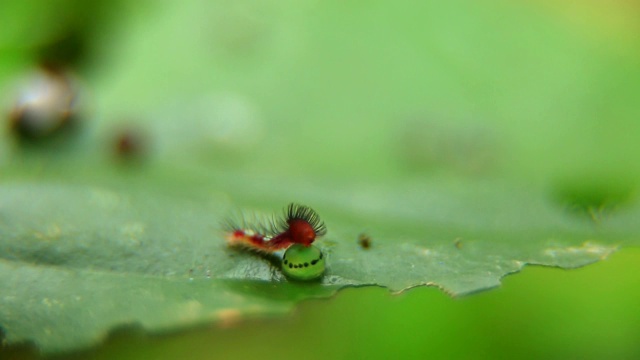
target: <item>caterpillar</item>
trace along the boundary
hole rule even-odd
[[[326,226],[317,213],[308,206],[292,203],[286,207],[282,219],[270,218],[265,221],[249,224],[243,218],[240,225],[237,221],[228,220],[226,225],[228,245],[232,247],[239,247],[263,253],[270,253],[288,248],[294,244],[300,244],[306,247],[310,246],[316,238],[326,234]]]
[[[285,209],[283,217],[279,219],[271,218],[265,221],[248,224],[246,220],[242,218],[241,225],[234,221],[227,221],[226,227],[227,231],[227,239],[229,246],[250,250],[267,255],[286,248],[281,261],[281,268],[283,273],[291,279],[307,281],[319,278],[325,273],[325,261],[324,256],[320,249],[312,245],[316,238],[326,234],[326,226],[315,211],[307,206],[291,203]]]

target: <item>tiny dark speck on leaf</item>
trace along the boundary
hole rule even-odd
[[[364,233],[361,233],[358,238],[358,242],[361,248],[365,249],[365,250],[370,248],[372,242],[371,237]]]
[[[139,159],[145,156],[148,151],[148,140],[144,132],[138,129],[125,128],[120,130],[115,134],[114,141],[114,145],[113,145],[116,156],[122,159]]]

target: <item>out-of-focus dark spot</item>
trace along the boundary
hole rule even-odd
[[[31,342],[12,343],[11,345],[6,344],[6,337],[4,332],[2,328],[0,328],[0,359],[40,359],[39,352],[36,346]]]
[[[32,45],[33,56],[39,63],[78,71],[87,66],[91,66],[91,61],[97,57],[95,51],[100,49],[102,44],[101,37],[109,23],[121,15],[124,2],[99,0],[88,2],[74,0],[63,5],[48,5],[43,8],[39,6],[33,11],[34,15],[39,12],[48,12],[47,17],[36,16],[36,20],[44,20],[44,22],[34,22],[29,19],[23,19],[26,27],[39,29],[34,32],[43,34]]]
[[[61,34],[50,42],[44,44],[37,50],[39,61],[45,66],[59,68],[76,68],[85,61],[87,50],[87,35],[80,32],[80,29],[73,28]]]
[[[498,164],[499,145],[497,137],[488,127],[475,123],[471,124],[449,121],[445,118],[436,121],[425,117],[405,122],[401,130],[398,144],[400,159],[410,170],[436,172],[441,171],[465,174],[487,174],[496,168]]]
[[[224,11],[218,11],[211,24],[211,29],[210,31],[213,42],[230,55],[237,55],[244,56],[251,55],[270,32],[270,27],[268,23],[264,18],[259,6],[249,8],[233,1],[223,7]]]
[[[78,88],[71,76],[62,70],[52,67],[42,67],[28,78],[18,90],[16,100],[9,115],[9,129],[20,141],[33,142],[41,142],[45,139],[50,139],[61,136],[67,136],[78,126],[79,118],[78,104],[79,92]]]
[[[366,250],[372,247],[372,240],[370,236],[364,233],[360,233],[358,237],[358,242],[361,248]]]
[[[461,250],[463,247],[462,239],[458,238],[457,237],[454,241],[454,246],[459,250]]]
[[[569,211],[576,214],[588,216],[592,220],[599,221],[602,214],[614,211],[630,203],[633,197],[634,188],[628,185],[622,184],[616,181],[590,181],[586,179],[579,183],[564,184],[556,187],[553,193],[554,199]]]
[[[125,160],[140,160],[146,157],[149,151],[149,143],[148,136],[140,129],[135,129],[130,127],[128,128],[123,128],[117,131],[112,141],[114,151],[117,158]]]

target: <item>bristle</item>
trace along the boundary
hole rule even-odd
[[[292,244],[288,237],[273,238],[273,239],[265,237],[263,234],[257,233],[251,230],[235,230],[227,235],[227,241],[230,247],[238,247],[253,250],[264,253],[272,253],[289,247]]]
[[[247,232],[242,230],[236,230],[227,236],[227,241],[230,247],[234,247],[241,248],[246,250],[250,250],[262,253],[271,253],[276,251],[269,246],[268,242],[265,242],[260,234],[252,233]]]
[[[242,238],[232,240],[228,237],[228,243],[230,247],[235,248],[252,251],[260,253],[264,253],[267,254],[272,252],[267,249],[257,246],[253,243],[244,239],[240,239]]]
[[[324,223],[320,218],[318,214],[310,207],[294,203],[290,203],[285,212],[285,224],[288,228],[288,223],[292,220],[303,220],[307,222],[313,229],[315,233],[318,237],[322,236],[326,234],[326,227]]]
[[[222,230],[228,233],[240,230],[246,232],[250,231],[262,235],[263,238],[270,239],[273,235],[277,234],[275,223],[275,219],[271,217],[260,217],[253,215],[248,221],[244,214],[235,214],[235,215],[224,220],[221,224]]]

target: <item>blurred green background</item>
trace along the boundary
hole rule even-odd
[[[2,180],[50,178],[69,182],[101,179],[112,162],[113,143],[121,129],[136,129],[144,133],[147,169],[166,175],[167,188],[186,186],[179,174],[222,174],[249,183],[261,180],[256,174],[288,179],[366,183],[411,178],[498,179],[544,187],[561,202],[570,202],[592,213],[607,205],[632,206],[640,180],[640,4],[634,1],[484,1],[458,0],[449,2],[315,1],[187,1],[180,3],[145,1],[0,1],[0,108],[10,114],[17,84],[43,64],[68,72],[82,85],[82,135],[70,152],[68,146],[25,154],[8,127],[3,127],[0,162]],[[82,353],[64,355],[72,358],[175,357],[186,355],[203,358],[237,355],[291,358],[376,358],[385,355],[478,358],[486,357],[625,358],[640,357],[640,293],[637,274],[640,252],[627,248],[606,261],[575,271],[533,268],[506,280],[502,289],[454,301],[434,288],[418,288],[396,297],[378,288],[345,289],[335,299],[304,302],[293,318],[246,321],[152,337],[136,329],[119,330],[107,344]],[[32,348],[0,349],[11,357],[34,357]],[[119,181],[145,181],[128,170],[118,169]],[[194,185],[207,180],[189,179]]]

